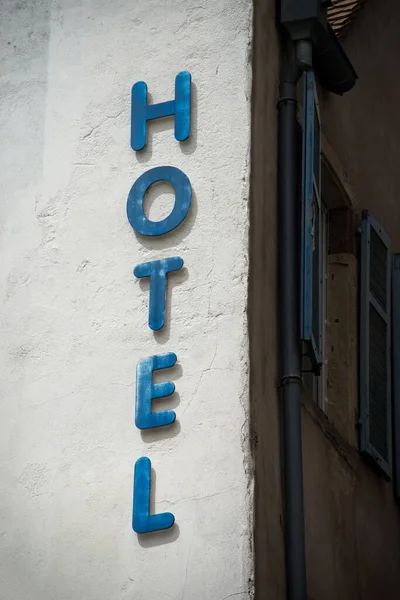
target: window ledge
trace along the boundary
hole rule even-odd
[[[354,474],[358,472],[359,468],[360,456],[359,451],[348,443],[341,435],[330,421],[327,416],[314,400],[303,395],[302,402],[302,406],[313,421],[313,422],[317,424],[325,436],[330,442],[333,447]]]

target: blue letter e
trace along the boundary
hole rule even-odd
[[[164,426],[172,424],[176,418],[176,413],[172,410],[152,412],[152,399],[162,398],[172,395],[175,390],[175,385],[170,381],[159,383],[152,383],[152,377],[153,371],[173,367],[177,361],[177,357],[175,353],[171,353],[162,354],[148,357],[139,361],[136,372],[136,398],[135,421],[136,426],[140,429],[146,429]]]

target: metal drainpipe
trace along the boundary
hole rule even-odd
[[[298,182],[297,143],[297,84],[303,71],[312,67],[312,50],[311,41],[296,42],[296,55],[283,70],[280,83],[280,97],[278,105],[278,198],[279,248],[279,298],[280,382],[282,413],[284,508],[284,523],[287,600],[307,600],[304,526],[303,491],[302,439],[301,428],[301,394],[302,390],[301,367],[301,353],[299,319],[300,315],[299,264]]]

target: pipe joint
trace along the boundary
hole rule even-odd
[[[296,374],[290,374],[283,376],[280,380],[278,387],[278,388],[282,388],[293,383],[296,384],[300,385],[300,387],[303,387],[303,384],[302,377]]]

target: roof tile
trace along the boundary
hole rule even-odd
[[[328,19],[333,29],[338,36],[343,35],[345,31],[352,21],[356,12],[359,10],[364,2],[364,0],[332,0],[332,6],[328,8]]]

